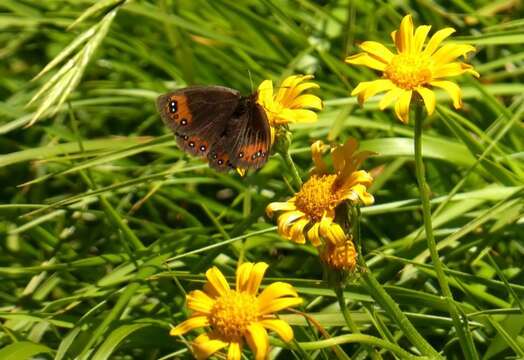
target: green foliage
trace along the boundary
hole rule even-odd
[[[362,238],[364,255],[370,270],[424,338],[450,360],[464,357],[427,250],[415,176],[412,125],[402,126],[390,111],[378,112],[376,98],[361,107],[348,94],[358,82],[372,79],[370,70],[348,66],[342,61],[363,39],[390,43],[389,35],[408,11],[417,23],[457,28],[456,40],[477,46],[477,53],[470,61],[481,74],[480,80],[460,78],[465,106],[461,111],[452,110],[448,96],[437,93],[438,109],[424,126],[423,145],[427,180],[430,185],[434,235],[458,312],[480,358],[489,359],[524,357],[524,293],[522,263],[524,256],[524,129],[522,125],[524,110],[524,25],[522,4],[512,0],[439,1],[183,0],[1,0],[0,5],[0,241],[0,359],[52,358],[57,359],[173,359],[191,358],[188,343],[168,336],[169,327],[185,319],[184,294],[203,285],[203,271],[214,264],[231,277],[239,261],[265,261],[271,265],[268,277],[292,283],[307,301],[302,309],[310,318],[294,313],[281,317],[293,325],[301,350],[275,340],[271,358],[287,359],[307,353],[311,358],[330,359],[341,349],[352,358],[401,358],[420,354],[396,323],[393,309],[377,301],[366,274],[357,275],[344,291],[352,317],[361,334],[350,333],[334,293],[323,280],[316,249],[281,240],[263,210],[269,202],[290,198],[293,179],[281,157],[274,156],[262,170],[242,178],[237,173],[220,174],[181,152],[155,112],[154,98],[163,92],[190,84],[222,84],[248,94],[264,79],[278,80],[293,73],[314,73],[326,106],[317,123],[292,126],[291,154],[304,178],[312,165],[308,147],[315,139],[340,143],[352,135],[361,141],[362,148],[379,153],[363,165],[377,177],[372,189],[377,204],[362,209]],[[319,324],[330,335],[327,339],[313,324]]]

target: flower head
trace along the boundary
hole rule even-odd
[[[306,122],[313,122],[317,120],[317,113],[310,109],[322,110],[323,106],[321,99],[317,96],[312,94],[303,94],[306,90],[319,88],[319,84],[309,81],[314,77],[310,75],[294,75],[286,78],[280,85],[277,92],[274,93],[273,84],[271,80],[266,80],[261,83],[258,88],[258,102],[266,111],[271,128],[289,123]]]
[[[290,326],[286,322],[275,317],[274,313],[289,307],[299,305],[302,301],[293,287],[289,284],[281,282],[276,282],[269,285],[258,295],[258,291],[265,272],[268,267],[267,263],[245,263],[239,266],[236,275],[236,288],[232,290],[221,272],[215,266],[206,272],[207,281],[204,287],[204,291],[197,290],[190,292],[187,296],[187,307],[194,311],[190,318],[175,327],[170,331],[170,335],[174,336],[183,334],[193,329],[203,327],[210,327],[211,331],[200,335],[193,341],[193,351],[198,359],[205,359],[218,351],[227,347],[227,360],[239,360],[244,342],[251,348],[257,360],[265,359],[268,351],[268,337],[266,328],[275,332],[287,343],[293,339],[293,332]]]
[[[416,94],[422,98],[429,115],[434,112],[436,100],[433,88],[440,88],[446,91],[452,99],[454,107],[458,109],[462,106],[461,93],[459,86],[443,78],[469,73],[477,77],[479,76],[472,66],[456,60],[460,57],[476,50],[473,46],[465,44],[454,44],[450,43],[440,46],[443,41],[452,34],[455,30],[451,28],[445,28],[436,32],[425,45],[426,39],[431,27],[427,25],[419,26],[415,30],[411,15],[406,15],[402,20],[398,31],[394,31],[391,35],[396,46],[397,54],[393,53],[381,43],[370,41],[363,42],[360,47],[364,52],[346,58],[347,63],[357,65],[363,65],[382,72],[382,79],[360,83],[352,92],[352,96],[357,95],[361,104],[375,94],[386,91],[386,93],[379,103],[380,110],[384,109],[395,101],[395,114],[402,122],[407,123],[409,119],[409,109],[412,96]]]
[[[298,193],[286,202],[276,202],[269,204],[266,210],[268,216],[272,216],[274,212],[280,212],[277,222],[278,226],[278,232],[285,238],[298,243],[305,243],[307,238],[315,247],[322,244],[321,238],[327,240],[333,244],[344,242],[346,236],[341,226],[335,222],[335,209],[344,202],[348,201],[354,204],[360,203],[368,206],[374,202],[373,196],[366,191],[371,184],[373,180],[370,174],[363,170],[357,170],[361,163],[373,153],[369,152],[356,152],[359,143],[354,139],[350,138],[344,145],[335,147],[331,152],[334,169],[333,173],[328,172],[328,168],[322,157],[323,144],[320,140],[311,145],[312,155],[315,166],[310,177],[302,186]]]
[[[320,256],[322,260],[331,270],[348,272],[352,272],[356,268],[356,264],[357,254],[354,244],[350,236],[340,243],[336,244],[327,243],[324,247],[320,252]]]

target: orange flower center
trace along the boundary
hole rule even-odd
[[[248,326],[252,323],[258,321],[258,307],[257,298],[253,295],[246,293],[231,290],[216,300],[210,312],[209,319],[211,327],[222,337],[224,341],[232,342],[240,341]]]
[[[300,190],[296,195],[295,206],[301,211],[307,215],[311,220],[316,221],[320,220],[327,210],[333,209],[340,201],[334,189],[336,186],[337,175],[332,174],[330,175],[314,175],[310,177],[308,181],[303,184]]]
[[[411,90],[419,86],[430,82],[432,78],[432,74],[429,68],[430,64],[430,59],[419,54],[417,55],[403,54],[395,55],[384,71],[384,76],[391,81],[397,86],[406,90]]]
[[[331,243],[327,243],[326,247],[321,254],[321,258],[327,265],[333,269],[337,270],[354,271],[356,264],[357,254],[352,240],[349,237],[347,240],[341,243],[334,245]]]

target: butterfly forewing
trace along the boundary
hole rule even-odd
[[[163,120],[176,134],[185,135],[189,135],[198,134],[201,138],[218,137],[224,131],[225,125],[237,107],[241,96],[236,90],[218,86],[194,86],[179,90],[160,96],[157,101],[157,108]]]

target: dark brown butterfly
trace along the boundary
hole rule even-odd
[[[269,156],[271,138],[269,125],[265,111],[257,102],[257,93],[247,96],[241,96],[238,91],[226,87],[216,86],[192,86],[159,96],[157,100],[157,108],[165,124],[174,132],[177,143],[183,150],[189,154],[206,158],[212,168],[222,171],[232,168],[257,169],[265,164]]]

